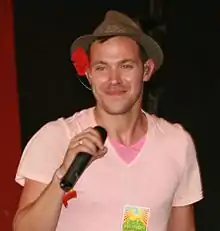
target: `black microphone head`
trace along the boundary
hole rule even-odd
[[[97,126],[93,128],[98,131],[101,137],[103,143],[105,143],[105,141],[107,137],[107,132],[104,128],[100,126]]]

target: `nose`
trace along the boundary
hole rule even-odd
[[[118,69],[112,69],[109,74],[109,79],[112,84],[117,84],[121,82],[121,78],[120,73],[116,70]]]

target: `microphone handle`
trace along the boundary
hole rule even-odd
[[[76,156],[76,157],[72,164],[70,166],[68,170],[62,179],[60,183],[60,187],[66,192],[70,191],[75,185],[79,178],[86,168],[88,164],[92,158],[92,155],[87,153],[81,152]]]

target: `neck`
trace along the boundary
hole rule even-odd
[[[118,115],[110,114],[100,108],[100,107],[96,106],[94,113],[97,124],[101,125],[101,126],[105,127],[108,132],[108,137],[111,139],[117,140],[119,142],[126,145],[130,145],[136,142],[146,134],[147,130],[147,119],[143,112],[142,112],[141,108],[135,109],[134,108],[130,111],[124,114]]]

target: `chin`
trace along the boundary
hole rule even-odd
[[[120,106],[120,107],[115,105],[111,106],[110,105],[106,106],[106,104],[103,108],[104,111],[111,115],[121,115],[125,114],[130,111],[132,106],[131,105],[127,106],[129,105]]]

